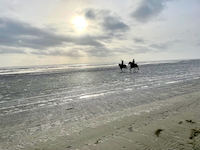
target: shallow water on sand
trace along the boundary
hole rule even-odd
[[[133,107],[165,99],[185,93],[195,91],[195,85],[199,84],[200,72],[200,60],[185,60],[181,61],[149,62],[138,63],[140,70],[131,72],[128,70],[121,72],[116,64],[92,65],[80,65],[68,66],[64,65],[60,66],[46,66],[23,68],[4,68],[0,69],[0,140],[0,144],[16,138],[19,138],[25,135],[37,134],[43,130],[47,131],[58,126],[65,125],[74,122],[80,122],[101,115],[124,110]]]

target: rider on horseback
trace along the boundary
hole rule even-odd
[[[137,68],[139,71],[139,66],[136,64],[134,58],[132,62],[129,62],[130,68],[130,72],[132,68]]]
[[[122,62],[122,64],[119,64],[119,66],[122,72],[123,67],[125,69],[127,69],[127,66],[125,65],[123,60],[121,60]]]

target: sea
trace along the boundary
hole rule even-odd
[[[0,68],[0,145],[22,138],[27,135],[34,135],[39,134],[42,130],[47,131],[60,126],[66,126],[71,123],[82,122],[98,116],[104,115],[150,103],[165,100],[179,95],[197,91],[196,85],[200,83],[200,60],[178,60],[162,61],[138,62],[139,70],[135,69],[129,70],[129,67],[121,72],[121,71],[117,63],[91,64],[58,65],[23,67],[14,67]]]

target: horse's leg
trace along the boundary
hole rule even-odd
[[[120,67],[121,71],[122,73],[122,67]]]

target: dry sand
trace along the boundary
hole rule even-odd
[[[132,109],[121,112],[107,116],[112,121],[103,125],[97,126],[92,129],[87,129],[81,132],[76,142],[72,145],[71,149],[98,150],[122,150],[120,149],[137,150],[176,150],[183,149],[188,150],[193,149],[197,150],[200,149],[200,134],[198,137],[198,130],[200,133],[200,92],[196,92],[189,94],[175,97],[167,100],[149,104],[150,105],[145,105]],[[156,129],[163,129],[158,136],[154,133],[158,130]],[[194,133],[192,136],[193,128],[197,133],[194,138]],[[98,120],[105,120],[99,118]],[[97,121],[94,118],[94,122]]]
[[[69,150],[73,149],[78,150],[178,150],[182,149],[189,150],[200,150],[200,135],[197,134],[200,132],[200,92],[195,92],[193,93],[180,95],[169,99],[140,106],[107,115],[101,116],[82,122],[70,124],[66,126],[62,125],[51,130],[44,131],[39,134],[35,134],[20,138],[20,141],[17,140],[0,145],[0,149],[19,149],[42,150]],[[157,136],[155,133],[158,129],[162,129]]]

